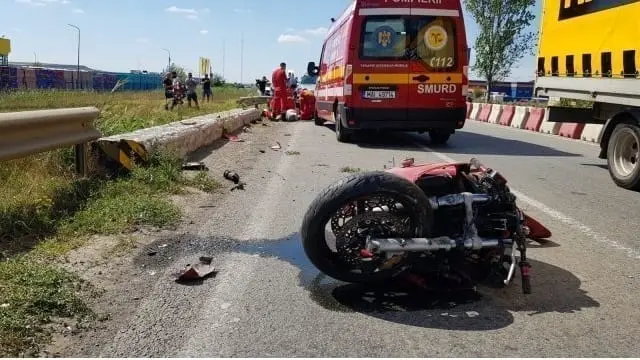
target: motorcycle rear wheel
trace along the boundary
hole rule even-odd
[[[426,196],[420,188],[413,183],[401,177],[387,172],[376,171],[356,174],[341,180],[322,191],[311,204],[304,217],[300,233],[305,253],[314,266],[327,275],[338,280],[351,283],[373,283],[387,280],[397,275],[403,271],[395,268],[369,273],[354,273],[341,259],[339,254],[331,250],[325,238],[325,227],[334,214],[338,213],[344,206],[365,197],[376,196],[389,196],[401,203],[410,221],[412,236],[426,236],[432,228],[433,218],[433,211]]]

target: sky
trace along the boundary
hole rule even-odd
[[[323,40],[332,17],[337,18],[351,0],[325,0],[321,1],[301,0],[96,0],[0,0],[0,35],[11,39],[12,49],[8,61],[19,61],[49,63],[77,64],[77,30],[67,24],[73,24],[81,29],[81,63],[92,68],[109,71],[126,72],[133,70],[161,71],[168,63],[168,54],[163,48],[170,51],[172,61],[197,74],[199,56],[211,58],[214,72],[222,74],[230,82],[251,82],[264,75],[268,76],[283,60],[299,77],[303,74],[309,61],[318,62]],[[515,67],[509,80],[526,81],[533,79],[535,57],[526,57]],[[467,33],[467,40],[472,48],[478,28],[470,15],[464,10]],[[533,11],[537,17],[529,30],[538,31],[540,0]]]

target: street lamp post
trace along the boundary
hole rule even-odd
[[[71,27],[75,28],[78,32],[78,36],[77,55],[77,71],[76,88],[79,88],[80,82],[80,37],[81,33],[80,28],[74,25],[70,24],[67,24]]]
[[[168,55],[168,62],[167,71],[170,71],[171,65],[171,54],[169,50],[163,48],[162,50],[166,51]]]
[[[87,148],[85,142],[74,146],[75,153],[75,157],[76,171],[83,176],[87,175],[86,174],[86,169],[85,156],[87,152]],[[76,89],[80,88],[80,38],[80,34],[81,32],[79,27],[72,24],[67,24],[71,27],[75,28],[78,32],[77,58],[77,70]]]

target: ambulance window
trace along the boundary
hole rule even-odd
[[[362,39],[360,47],[360,57],[363,59],[395,59],[402,58],[405,54],[407,39],[407,33],[404,19],[400,17],[377,17],[368,17],[363,24]]]
[[[457,46],[455,24],[451,18],[445,17],[420,17],[417,21],[415,29],[416,38],[413,42],[418,58],[422,60],[427,67],[436,70],[440,69],[443,70],[457,67]]]

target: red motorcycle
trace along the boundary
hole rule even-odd
[[[413,159],[403,161],[402,166],[383,171],[365,172],[350,176],[326,188],[313,201],[304,217],[300,232],[305,252],[312,263],[325,274],[340,281],[355,283],[372,283],[386,281],[410,270],[419,272],[426,284],[444,281],[474,286],[479,283],[502,286],[510,285],[517,265],[520,270],[523,293],[531,294],[530,267],[526,253],[528,239],[539,241],[551,237],[551,232],[544,226],[520,210],[516,204],[516,196],[510,192],[506,179],[498,172],[484,166],[475,158],[466,163],[440,163],[415,165]]]

